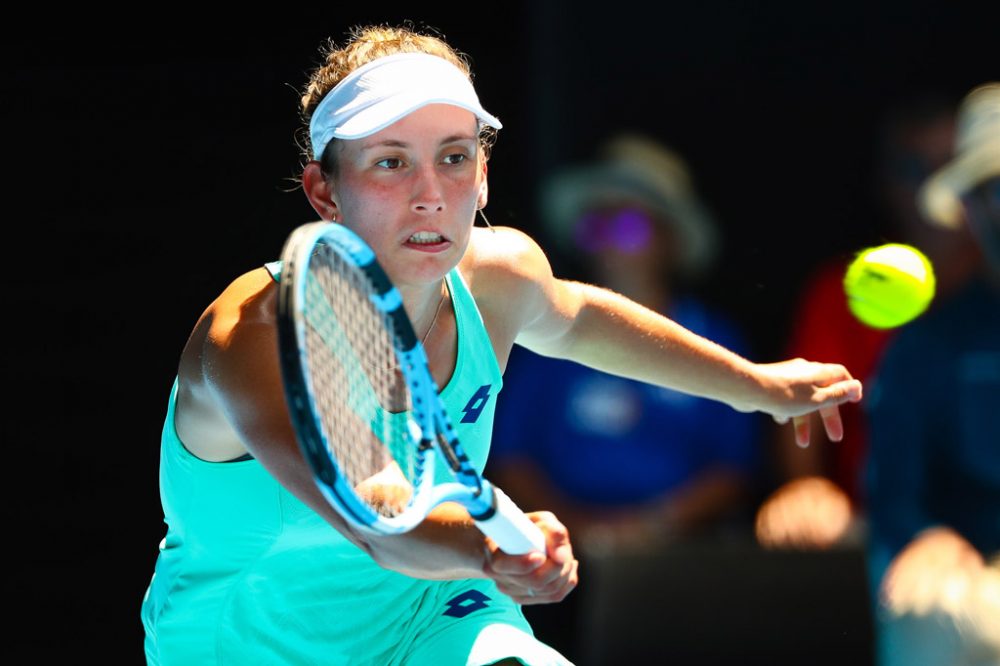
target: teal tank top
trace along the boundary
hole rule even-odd
[[[420,609],[439,607],[446,584],[411,578],[382,568],[289,492],[252,458],[220,463],[203,461],[186,451],[173,426],[178,383],[174,381],[161,439],[159,482],[167,534],[160,544],[154,574],[141,605],[147,661],[154,664],[330,663],[393,664],[407,647],[400,635],[412,635],[432,619]],[[440,392],[465,449],[476,470],[483,471],[488,454],[497,395],[502,387],[502,375],[479,311],[457,268],[445,278],[456,316],[458,341],[455,374]],[[272,264],[267,266],[277,280],[280,267]]]

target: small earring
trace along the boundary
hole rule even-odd
[[[487,227],[492,231],[494,230],[492,226],[489,221],[485,215],[483,208],[478,208],[477,211],[482,218]]]

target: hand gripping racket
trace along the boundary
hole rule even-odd
[[[333,507],[348,521],[361,529],[382,534],[398,534],[416,527],[433,507],[450,500],[464,506],[482,532],[496,541],[500,549],[513,555],[545,550],[544,534],[507,496],[477,473],[464,453],[429,370],[426,354],[405,312],[400,294],[377,263],[374,253],[356,233],[336,223],[319,222],[302,225],[290,235],[283,250],[278,305],[278,339],[284,387],[295,432],[318,487]],[[435,484],[436,458],[442,456],[454,479]]]

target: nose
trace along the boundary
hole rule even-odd
[[[418,213],[438,213],[444,211],[445,205],[440,177],[434,166],[428,165],[416,170],[413,194],[411,201],[411,210]]]

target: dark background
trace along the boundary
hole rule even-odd
[[[726,237],[723,257],[700,292],[745,327],[757,360],[777,359],[797,291],[816,262],[878,240],[880,212],[871,187],[875,139],[884,110],[909,95],[930,88],[957,99],[976,84],[1000,77],[999,5],[917,0],[874,3],[707,2],[650,6],[634,0],[603,4],[564,1],[421,6],[417,3],[379,3],[377,11],[297,5],[223,21],[177,10],[147,16],[52,13],[8,21],[3,119],[8,151],[8,310],[5,368],[15,400],[7,402],[2,435],[10,456],[7,555],[20,620],[17,634],[43,658],[63,652],[131,663],[141,661],[139,606],[164,530],[157,492],[158,436],[179,353],[199,313],[235,275],[276,257],[289,230],[316,217],[293,181],[301,162],[295,143],[298,93],[325,37],[341,38],[354,23],[415,21],[439,29],[453,45],[471,55],[482,103],[505,122],[491,162],[490,221],[526,229],[548,243],[537,219],[538,182],[555,168],[590,156],[596,143],[616,129],[642,130],[674,146],[690,161],[700,191],[717,215]],[[573,265],[553,254],[559,272]]]

